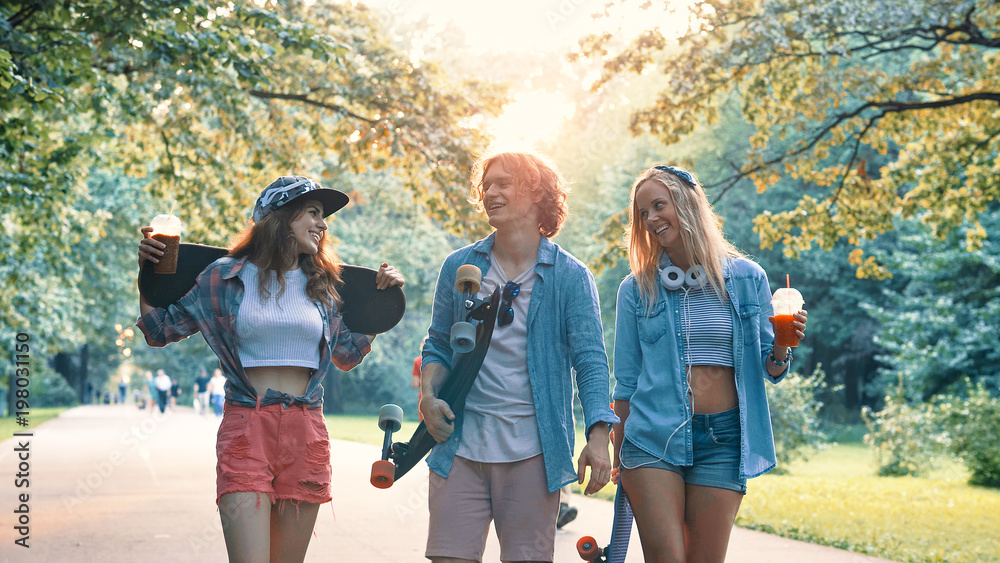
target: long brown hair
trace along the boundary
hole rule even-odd
[[[276,272],[280,288],[277,297],[283,294],[286,286],[284,275],[295,263],[297,244],[290,224],[304,212],[306,197],[300,202],[292,202],[273,211],[235,237],[235,243],[228,255],[235,258],[246,257],[259,268],[258,292],[261,297],[270,298],[270,292],[267,288],[270,272]],[[341,282],[341,265],[333,248],[327,245],[327,234],[324,230],[316,255],[303,254],[297,257],[299,266],[307,277],[306,294],[312,300],[321,302],[328,307],[341,306],[342,302],[336,288]]]
[[[548,238],[555,236],[559,231],[568,214],[567,195],[569,191],[568,184],[549,162],[537,155],[527,153],[505,152],[481,158],[473,165],[470,177],[472,186],[469,201],[475,205],[478,211],[483,211],[484,186],[483,181],[490,166],[497,162],[501,163],[506,171],[513,176],[518,194],[527,197],[539,196],[538,206],[539,212],[539,230],[542,235]]]
[[[689,184],[673,173],[655,168],[649,168],[639,175],[633,183],[630,192],[629,223],[625,231],[625,235],[631,271],[647,304],[651,306],[657,292],[659,259],[665,249],[646,228],[640,216],[636,199],[636,191],[645,181],[653,181],[666,187],[680,224],[680,235],[685,251],[693,264],[699,264],[705,269],[707,281],[724,302],[727,298],[724,283],[723,263],[730,257],[743,257],[743,253],[726,239],[723,233],[721,219],[714,211],[701,185],[692,174],[693,184]]]

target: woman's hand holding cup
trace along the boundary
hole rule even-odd
[[[144,237],[141,241],[138,248],[138,262],[140,269],[147,259],[155,264],[159,263],[159,258],[164,255],[165,244],[152,238],[151,233],[155,230],[150,226],[140,229]]]

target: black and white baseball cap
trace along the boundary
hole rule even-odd
[[[324,188],[315,180],[301,176],[282,176],[271,183],[261,192],[254,206],[252,217],[255,222],[259,222],[262,218],[279,208],[296,200],[305,197],[319,201],[324,206],[323,216],[327,217],[345,206],[349,201],[349,196],[339,191],[328,188]]]

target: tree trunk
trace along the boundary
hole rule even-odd
[[[89,355],[89,345],[85,344],[79,349],[79,355],[62,352],[55,354],[51,362],[52,368],[64,377],[69,385],[74,391],[81,404],[90,404],[92,396],[89,392],[87,382]]]
[[[84,343],[80,348],[79,369],[79,376],[82,382],[83,387],[93,389],[93,385],[88,385],[89,381],[88,376],[89,348],[89,344]],[[97,403],[100,401],[93,401],[94,394],[91,393],[92,402]]]

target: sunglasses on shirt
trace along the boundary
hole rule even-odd
[[[514,311],[512,306],[512,302],[520,293],[521,284],[508,281],[505,285],[502,291],[500,308],[498,312],[498,326],[502,327],[512,324],[514,317]]]

